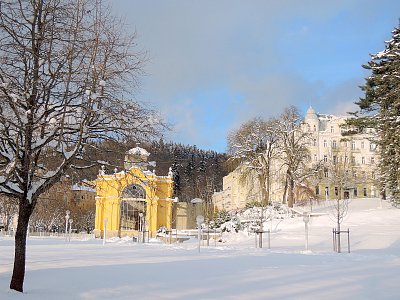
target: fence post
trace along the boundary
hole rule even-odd
[[[349,233],[350,235],[349,227],[347,231],[348,235],[348,253],[350,253],[350,240]]]
[[[334,227],[332,230],[333,246],[333,251],[336,252],[336,231]]]

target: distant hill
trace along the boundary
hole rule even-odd
[[[199,149],[195,146],[187,145],[171,142],[165,142],[161,139],[150,143],[141,143],[140,147],[145,148],[150,154],[149,161],[156,161],[156,167],[149,166],[149,170],[155,170],[157,175],[167,175],[170,167],[174,173],[174,197],[178,197],[180,201],[184,201],[188,202],[194,198],[198,197],[211,202],[211,197],[214,191],[218,191],[222,189],[222,179],[227,173],[225,166],[228,155],[219,153],[215,151]],[[127,143],[122,147],[112,143],[107,142],[94,145],[84,153],[85,158],[105,164],[106,173],[112,173],[115,168],[120,171],[123,167],[124,157],[126,151],[136,146],[134,143]],[[97,164],[92,167],[93,168],[70,170],[66,173],[71,176],[74,183],[85,179],[90,180],[95,179],[101,165]],[[79,160],[77,160],[77,165],[79,165]]]
[[[211,202],[211,197],[214,191],[222,190],[222,179],[227,173],[225,166],[227,155],[219,153],[215,151],[198,149],[196,146],[185,145],[171,142],[166,143],[162,140],[149,144],[148,150],[151,154],[148,160],[157,162],[156,173],[160,175],[167,174],[170,166],[174,174],[174,196],[178,197],[180,201],[189,201],[194,198],[198,197]]]

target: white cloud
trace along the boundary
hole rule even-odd
[[[307,106],[311,103],[319,112],[342,113],[352,108],[351,104],[361,95],[358,86],[362,81],[361,65],[359,75],[354,73],[357,68],[351,47],[343,44],[341,37],[348,37],[350,33],[358,35],[348,40],[369,41],[369,27],[374,32],[383,19],[380,11],[399,11],[400,3],[393,0],[384,0],[377,9],[375,1],[353,0],[323,1],[257,0],[248,3],[240,0],[198,1],[173,0],[167,1],[107,0],[136,28],[139,35],[138,42],[141,48],[147,49],[151,60],[146,68],[148,75],[144,80],[142,96],[161,109],[176,124],[173,139],[199,145],[211,145],[213,140],[226,140],[226,128],[231,128],[247,119],[257,115],[270,116],[280,113],[287,105]],[[232,95],[240,95],[240,100],[221,99],[225,104],[217,107],[221,110],[221,127],[210,121],[205,111],[199,111],[196,94],[219,87],[227,88]],[[337,21],[344,16],[349,20],[347,27]],[[332,24],[341,25],[341,33]],[[287,51],[281,47],[291,47],[292,51]],[[298,53],[300,43],[304,52]],[[384,45],[381,37],[379,45]],[[354,63],[350,67],[348,61]],[[328,28],[332,31],[324,32]]]

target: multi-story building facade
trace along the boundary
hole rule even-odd
[[[72,201],[69,201],[69,205],[73,205],[81,208],[85,210],[91,210],[95,213],[95,206],[96,202],[95,198],[96,194],[96,190],[93,188],[91,183],[85,181],[80,184],[74,184],[72,187]]]
[[[223,190],[219,192],[213,193],[213,202],[215,206],[218,210],[222,210],[231,211],[240,209],[245,207],[247,203],[255,202],[259,202],[261,193],[260,188],[258,181],[248,177],[246,179],[243,175],[242,168],[238,167],[234,171],[229,173],[227,176],[223,177]]]
[[[309,146],[311,164],[320,163],[321,167],[318,174],[314,179],[315,186],[310,188],[314,189],[315,194],[319,199],[342,198],[353,198],[374,197],[378,197],[378,192],[376,180],[376,171],[377,155],[376,146],[371,140],[373,133],[372,129],[367,129],[362,133],[354,135],[346,135],[346,128],[341,126],[346,122],[346,117],[342,117],[322,114],[316,114],[314,110],[310,107],[307,111],[302,129],[310,133],[311,140]],[[342,187],[338,186],[335,176],[341,176],[348,180]],[[339,164],[343,165],[341,169],[334,167]],[[349,174],[338,174],[338,172],[345,172]]]
[[[319,199],[375,197],[379,196],[375,171],[378,160],[376,146],[371,140],[373,133],[372,129],[367,129],[364,133],[353,135],[345,135],[345,128],[341,126],[345,123],[346,117],[323,114],[317,114],[311,106],[307,111],[302,126],[302,131],[309,133],[309,140],[308,147],[310,156],[307,163],[310,167],[318,165],[320,170],[313,176],[309,177],[297,187],[295,194],[295,201],[303,197],[298,190],[305,189],[309,192],[305,196]],[[240,179],[241,170],[238,168],[223,178],[223,190],[214,194],[213,199],[214,203],[218,209],[233,210],[244,208],[248,202],[260,201],[260,189],[256,179],[244,181]],[[271,172],[270,201],[275,202],[283,202],[286,170],[281,160],[277,158],[272,165]],[[333,167],[340,163],[344,166],[342,171],[347,173],[342,178],[349,178],[344,185],[338,186],[336,178],[338,169]]]

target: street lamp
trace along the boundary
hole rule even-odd
[[[72,228],[73,219],[71,217],[69,220],[69,242],[71,240],[71,236]]]
[[[204,221],[204,217],[202,215],[198,215],[196,218],[196,220],[198,227],[198,252],[200,253],[201,234],[201,225]]]
[[[192,204],[203,203],[203,200],[200,198],[195,198],[190,201]]]
[[[68,221],[70,217],[70,211],[68,210],[67,209],[65,217],[66,221],[65,226],[65,232],[66,242],[68,239]]]
[[[143,217],[144,215],[141,211],[139,214],[139,231],[143,231]]]
[[[310,217],[308,212],[303,212],[303,220],[305,224],[305,249],[307,252],[308,248],[308,225],[310,218]]]
[[[141,238],[141,242],[144,242],[144,238],[143,219],[144,214],[141,211],[139,214],[139,228],[138,241],[139,243]]]

